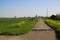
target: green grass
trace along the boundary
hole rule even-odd
[[[39,19],[35,19],[31,20],[28,18],[0,18],[0,34],[3,35],[19,35],[24,34],[30,31],[35,25],[38,20]]]

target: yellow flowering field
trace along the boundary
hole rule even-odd
[[[17,25],[22,25],[26,22],[24,21],[20,21],[22,22],[18,22]]]
[[[46,19],[45,22],[57,30],[60,31],[60,21],[58,20],[56,20]]]
[[[56,25],[60,25],[60,21],[54,20],[53,20],[47,19],[49,20],[45,20],[52,23]]]

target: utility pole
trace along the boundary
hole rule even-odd
[[[46,17],[48,17],[48,7],[47,10]]]
[[[37,17],[38,10],[39,9],[35,8],[35,12],[36,14],[35,16],[37,19],[38,15]]]

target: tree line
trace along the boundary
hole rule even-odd
[[[58,14],[50,16],[50,19],[56,20],[60,20],[60,14]]]

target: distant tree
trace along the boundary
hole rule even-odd
[[[55,20],[57,18],[55,17],[57,16],[53,15],[49,18]]]
[[[39,16],[35,15],[35,19],[36,18]]]
[[[39,19],[41,16],[38,16]]]
[[[56,19],[59,20],[60,20],[60,14],[56,14]]]
[[[16,16],[13,17],[16,18]]]

